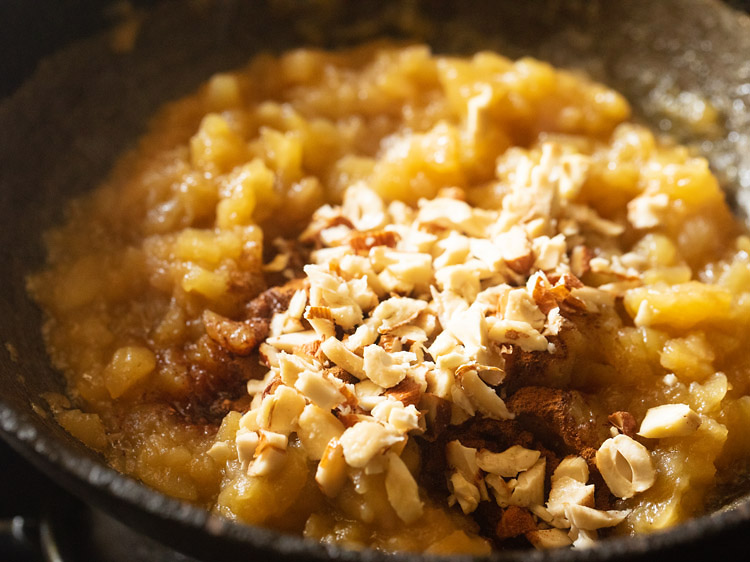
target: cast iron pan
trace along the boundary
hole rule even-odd
[[[144,13],[133,51],[113,53],[107,32],[71,45],[42,63],[28,82],[0,105],[0,430],[7,441],[38,467],[80,497],[168,544],[208,561],[256,557],[268,560],[423,560],[419,555],[387,555],[373,551],[351,552],[228,521],[154,491],[110,469],[101,458],[64,432],[53,420],[40,393],[62,390],[62,378],[49,365],[40,337],[40,311],[27,299],[23,277],[43,264],[42,231],[61,219],[65,200],[96,186],[106,175],[117,155],[132,145],[159,104],[189,93],[214,72],[238,67],[260,50],[278,51],[300,45],[342,46],[376,36],[425,39],[439,52],[467,53],[490,47],[513,57],[528,54],[565,67],[579,68],[622,91],[633,104],[639,117],[656,129],[672,133],[709,158],[739,216],[748,219],[750,197],[750,19],[715,0],[637,0],[628,2],[538,1],[515,2],[426,0],[422,2],[353,2],[206,0],[162,3]],[[502,552],[491,557],[500,560],[630,560],[711,552],[727,535],[750,532],[750,501],[739,497],[729,507],[661,534],[605,540],[588,550]],[[673,108],[703,100],[712,104],[721,115],[716,127],[695,131]],[[97,27],[106,20],[87,14],[88,26]]]

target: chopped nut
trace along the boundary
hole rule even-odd
[[[300,373],[307,371],[316,372],[322,367],[315,361],[310,361],[296,354],[282,352],[277,355],[279,373],[281,380],[285,385],[290,386],[294,385]]]
[[[557,268],[564,260],[567,249],[565,235],[559,234],[551,238],[545,236],[541,236],[532,240],[533,252],[536,257],[533,267],[543,271],[551,271]]]
[[[370,410],[379,403],[387,398],[383,395],[385,389],[373,382],[367,379],[355,384],[355,394],[359,402],[360,407],[366,410]]]
[[[366,377],[363,359],[349,350],[338,340],[334,336],[324,341],[321,345],[321,349],[331,361],[349,373],[355,376],[361,380]]]
[[[469,363],[459,366],[456,370],[456,378],[460,379],[464,373],[471,370],[476,371],[480,378],[486,383],[491,386],[497,386],[501,384],[505,378],[505,371],[498,367],[485,365],[481,365],[476,363]]]
[[[435,243],[435,250],[441,252],[433,261],[433,266],[437,271],[447,266],[461,264],[465,262],[470,250],[470,243],[469,238],[454,231],[450,231],[447,237]]]
[[[364,468],[375,456],[380,454],[393,445],[403,441],[404,437],[394,429],[389,429],[374,421],[362,421],[346,429],[340,439],[347,465],[357,468]]]
[[[330,379],[321,373],[309,371],[302,371],[293,385],[299,392],[316,405],[322,408],[329,410],[342,403],[345,399],[344,395],[339,391],[339,387]]]
[[[347,466],[343,452],[343,448],[338,439],[334,438],[327,444],[316,470],[315,479],[323,493],[329,497],[336,497],[345,483],[347,476]]]
[[[482,262],[474,260],[475,263],[467,263],[447,266],[435,272],[435,279],[440,290],[445,291],[450,291],[461,296],[465,299],[470,302],[475,300],[480,290],[480,279]]]
[[[485,449],[479,450],[476,458],[478,467],[485,471],[505,477],[516,477],[518,473],[529,469],[536,463],[540,456],[540,452],[524,448],[518,445],[515,445],[500,453],[494,453]]]
[[[238,458],[243,465],[247,465],[254,457],[259,441],[259,435],[254,431],[241,430],[236,433],[237,435],[235,441],[237,454]],[[213,451],[215,446],[219,444],[217,442],[211,450]]]
[[[553,517],[561,517],[565,515],[565,509],[568,504],[590,507],[594,508],[594,485],[587,485],[573,478],[566,476],[560,477],[558,476],[552,484],[546,505],[549,512]]]
[[[601,528],[615,526],[624,520],[631,511],[625,510],[619,511],[615,510],[605,511],[595,509],[581,505],[569,504],[565,508],[565,516],[570,522],[572,527],[588,531],[592,531]]]
[[[609,421],[619,432],[624,434],[631,438],[635,436],[637,426],[634,417],[629,412],[619,411],[608,416]]]
[[[391,451],[387,455],[388,467],[386,475],[385,484],[388,500],[401,520],[408,524],[412,523],[423,515],[423,504],[419,498],[418,486],[412,475],[400,457]]]
[[[309,403],[305,408],[299,418],[299,427],[297,435],[308,456],[313,460],[321,459],[331,439],[338,438],[343,434],[345,429],[343,425],[331,412]]]
[[[468,481],[460,472],[457,471],[450,475],[449,484],[449,488],[453,497],[459,504],[462,510],[466,515],[475,511],[480,501],[480,493],[477,486]]]
[[[644,446],[625,435],[620,434],[605,441],[598,450],[596,454],[596,464],[612,494],[621,498],[626,499],[649,488],[654,484],[656,476],[648,450]]]
[[[510,500],[510,504],[519,506],[528,507],[535,505],[541,505],[544,500],[544,490],[545,470],[546,462],[545,458],[541,458],[529,469],[518,474],[517,483],[512,492]]]
[[[598,535],[596,530],[591,531],[580,529],[576,527],[572,527],[569,533],[569,537],[573,542],[573,547],[583,549],[595,546]]]
[[[252,476],[263,476],[272,474],[280,470],[284,465],[286,458],[286,450],[288,441],[285,435],[264,430],[260,430],[258,444],[255,453],[255,458],[248,468],[248,474]]]
[[[459,380],[461,387],[471,401],[474,406],[487,416],[496,419],[514,419],[514,414],[509,411],[500,396],[480,378],[475,370],[463,371]]]
[[[317,335],[324,340],[335,335],[335,329],[333,317],[330,307],[320,306],[308,306],[304,313],[304,317],[310,324]]]
[[[399,234],[391,230],[374,230],[370,231],[356,231],[351,233],[348,238],[348,242],[352,249],[360,253],[366,254],[371,248],[378,246],[386,246],[391,248],[395,248],[400,238]]]
[[[510,505],[510,500],[514,485],[513,487],[501,477],[499,475],[490,473],[485,478],[486,484],[489,485],[493,492],[497,504],[501,507],[506,507]]]
[[[543,351],[547,350],[548,342],[546,338],[538,331],[533,328],[529,323],[502,319],[488,318],[489,332],[488,334],[491,339],[500,344],[511,344],[516,345],[525,351]]]
[[[700,415],[695,412],[686,404],[667,404],[661,406],[650,408],[647,412],[642,422],[638,434],[644,437],[651,438],[680,437],[689,435],[696,431],[701,424],[701,420]]]
[[[364,348],[364,356],[363,365],[366,376],[375,383],[385,388],[390,388],[400,383],[406,377],[409,367],[409,363],[416,360],[416,356],[409,352],[388,353],[380,347],[376,345],[370,345]]]
[[[268,395],[263,398],[258,415],[258,423],[262,429],[287,435],[296,429],[297,421],[305,406],[305,399],[295,390],[287,386],[282,385],[277,387],[273,393]]]
[[[481,479],[476,457],[478,451],[474,448],[463,446],[457,439],[446,443],[446,456],[449,466],[457,469],[467,478],[471,481],[475,482]]]
[[[413,321],[421,312],[427,308],[427,302],[422,300],[402,297],[392,297],[380,303],[371,313],[371,317],[376,326],[379,333],[383,334],[387,333]]]
[[[298,348],[316,341],[320,339],[318,335],[314,330],[308,330],[306,331],[301,331],[281,334],[277,336],[272,336],[266,339],[267,343],[282,351],[289,352],[294,352]]]
[[[520,288],[509,291],[506,297],[507,299],[503,317],[507,320],[517,322],[523,322],[528,324],[535,330],[540,332],[544,327],[546,316],[539,308],[525,288]]]
[[[567,477],[571,478],[581,483],[585,484],[589,478],[589,471],[587,461],[581,457],[572,455],[564,458],[558,465],[551,477],[553,487],[556,481],[556,480]]]
[[[387,250],[381,245],[370,250],[370,256],[376,269],[378,264],[387,264],[378,275],[378,279],[386,291],[408,294],[418,288],[426,288],[433,278],[432,259],[431,254],[411,252],[398,252],[394,250]]]
[[[566,532],[559,529],[551,528],[553,529],[540,529],[528,532],[524,535],[535,548],[541,550],[566,547],[571,545],[572,541]]]
[[[401,433],[405,433],[419,429],[419,411],[412,405],[405,407],[402,403],[395,400],[384,400],[379,403],[372,409],[371,414],[374,418],[389,424]]]

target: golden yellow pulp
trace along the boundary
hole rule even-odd
[[[511,146],[534,152],[544,140],[556,142],[568,152],[586,155],[591,163],[576,202],[589,205],[602,217],[625,225],[625,233],[611,240],[591,239],[592,250],[632,252],[642,257],[642,286],[631,289],[594,325],[581,324],[566,364],[550,371],[548,385],[584,390],[607,412],[625,410],[640,420],[650,406],[683,402],[705,417],[697,433],[654,441],[649,445],[658,476],[654,487],[621,504],[634,510],[620,528],[625,533],[661,529],[700,512],[713,485],[742,473],[750,452],[750,352],[750,240],[733,219],[707,163],[683,147],[660,144],[647,129],[628,123],[630,108],[620,95],[584,78],[527,58],[514,62],[490,52],[468,58],[433,56],[427,47],[377,44],[338,54],[299,49],[279,57],[257,56],[246,69],[213,77],[198,93],[165,106],[135,150],[120,161],[107,184],[72,204],[65,224],[47,233],[48,267],[29,279],[30,292],[48,314],[43,333],[52,361],[68,377],[70,405],[58,397],[49,397],[64,428],[105,455],[113,466],[172,496],[194,502],[231,517],[354,547],[482,553],[488,548],[469,519],[440,502],[429,502],[422,520],[404,529],[374,480],[363,494],[347,488],[334,503],[319,493],[303,450],[292,446],[284,472],[271,477],[247,477],[236,457],[221,465],[206,452],[218,437],[231,443],[240,415],[230,412],[221,424],[185,397],[204,403],[211,392],[197,381],[218,369],[246,378],[265,374],[256,356],[240,359],[215,356],[201,319],[205,309],[232,317],[264,288],[263,247],[279,236],[295,236],[320,204],[339,201],[346,187],[361,180],[385,199],[415,203],[447,187],[461,188],[472,206],[498,208],[513,159],[500,159]],[[641,194],[666,194],[667,204],[655,226],[636,228],[627,221],[627,204]],[[583,281],[596,287],[613,279],[591,271]],[[408,467],[419,471],[418,450]]]

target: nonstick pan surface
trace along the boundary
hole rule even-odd
[[[517,2],[425,0],[421,2],[353,2],[204,0],[162,3],[152,8],[139,8],[139,30],[132,51],[113,51],[109,32],[74,43],[44,61],[25,85],[0,105],[0,430],[14,448],[75,494],[166,543],[209,561],[257,556],[266,559],[417,560],[421,556],[344,551],[262,529],[236,524],[165,496],[109,468],[99,456],[68,435],[55,422],[40,394],[63,389],[63,378],[50,367],[40,336],[41,313],[26,296],[24,277],[43,263],[41,232],[62,219],[65,201],[102,182],[117,156],[132,145],[160,104],[188,93],[214,72],[240,66],[261,50],[277,51],[303,45],[338,47],[381,36],[428,41],[437,52],[469,53],[484,47],[513,57],[530,55],[564,67],[579,68],[626,94],[640,118],[654,129],[670,133],[708,157],[738,215],[746,219],[750,208],[750,19],[716,0],[633,0],[628,2],[536,1]],[[691,554],[721,542],[727,533],[750,532],[750,502],[739,497],[731,508],[687,523],[666,533],[604,541],[588,550],[502,552],[491,557],[506,560],[587,560],[646,559],[668,555],[691,559]],[[720,114],[719,127],[698,131],[680,117],[680,104],[710,102]],[[104,25],[106,18],[87,14],[86,30]]]

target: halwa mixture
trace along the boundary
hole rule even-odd
[[[29,278],[29,291],[46,312],[44,335],[53,364],[68,377],[68,396],[45,396],[61,425],[126,473],[163,492],[235,519],[353,548],[482,554],[509,547],[585,547],[603,535],[661,530],[702,512],[719,490],[740,486],[750,453],[750,238],[733,217],[706,161],[628,121],[630,110],[622,96],[581,76],[527,58],[513,62],[489,51],[465,58],[432,55],[428,47],[378,43],[343,52],[296,50],[279,57],[257,56],[244,71],[215,75],[198,93],[166,106],[135,150],[123,158],[106,185],[72,204],[65,224],[47,233],[48,267]]]

